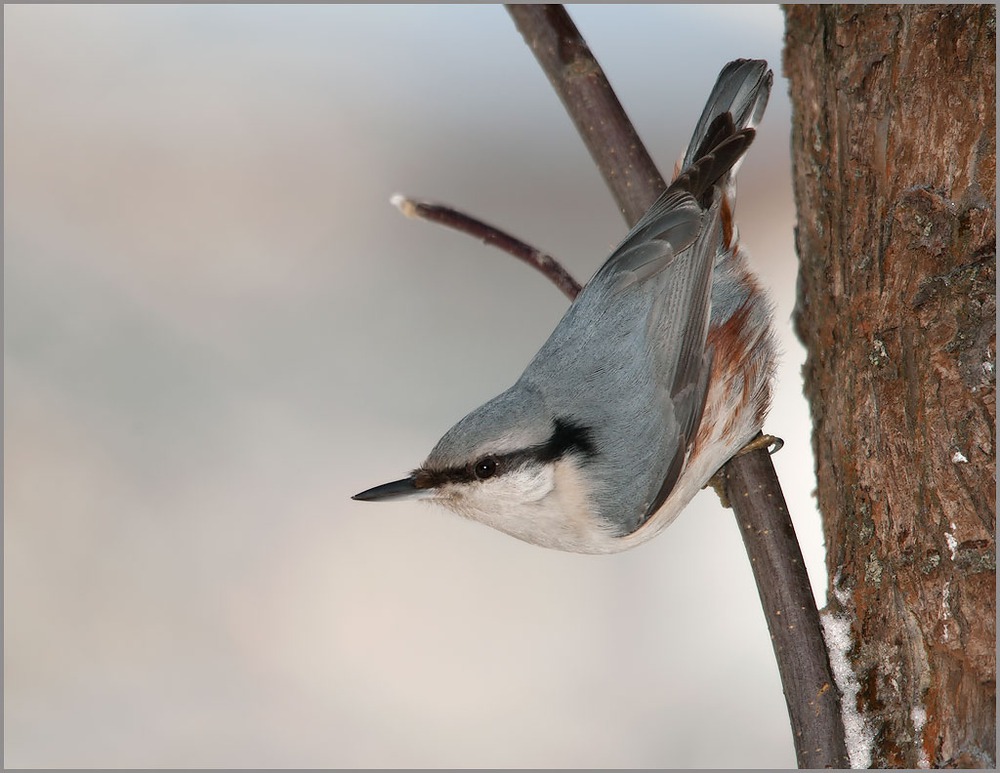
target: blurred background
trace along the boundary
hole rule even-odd
[[[578,279],[587,279],[626,231],[615,205],[544,75],[501,6],[9,6],[4,7],[4,305],[4,758],[12,767],[794,767],[784,700],[756,590],[733,516],[707,491],[659,538],[620,556],[576,556],[537,548],[425,505],[355,503],[350,495],[407,473],[455,420],[512,383],[562,315],[568,302],[539,274],[467,237],[402,217],[388,202],[394,192],[448,202],[498,225],[560,258]],[[739,228],[776,306],[784,360],[766,430],[787,440],[776,461],[820,603],[825,600],[822,535],[814,500],[808,409],[800,391],[802,352],[790,329],[796,279],[787,87],[780,73],[783,19],[778,6],[586,6],[569,8],[650,150],[667,174],[686,142],[720,68],[733,57],[766,57],[777,73],[772,100],[740,178]]]

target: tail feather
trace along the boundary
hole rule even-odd
[[[716,184],[729,180],[726,176],[740,161],[755,136],[755,130],[751,128],[744,128],[736,132],[730,113],[724,113],[716,117],[690,165],[671,184],[670,189],[684,189],[689,191],[705,209],[709,208],[713,199],[712,192]]]
[[[672,263],[675,257],[689,248],[706,227],[705,212],[712,208],[717,185],[739,161],[754,139],[755,130],[748,128],[733,133],[733,122],[726,113],[714,121],[710,138],[714,144],[676,179],[633,227],[591,281],[614,274],[619,276],[623,288],[654,275]]]
[[[736,130],[756,127],[766,107],[773,81],[773,75],[764,60],[737,59],[727,64],[720,73],[693,134],[687,150],[680,165],[680,169],[687,169],[698,157],[700,151],[713,130],[716,119],[726,113],[730,114]]]
[[[725,131],[724,126],[731,126],[738,132],[748,130],[752,132],[765,111],[773,82],[773,74],[764,60],[737,59],[728,63],[721,71],[699,119],[687,149],[675,168],[675,178],[689,168],[714,147],[720,132]],[[734,218],[736,199],[735,179],[744,158],[740,157],[715,183],[722,197],[722,238],[723,254],[738,250],[739,237]]]

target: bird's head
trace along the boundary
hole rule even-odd
[[[422,498],[440,504],[464,517],[476,520],[532,544],[577,552],[594,552],[595,537],[603,543],[609,538],[608,528],[595,512],[593,479],[587,468],[600,460],[594,430],[569,417],[553,416],[529,389],[516,385],[464,417],[443,436],[422,465],[405,478],[364,491],[352,498],[363,501]]]

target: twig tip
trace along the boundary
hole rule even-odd
[[[414,202],[398,192],[390,197],[390,203],[399,209],[404,216],[411,218],[416,217],[416,206]]]

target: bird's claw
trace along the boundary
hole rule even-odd
[[[773,454],[780,450],[785,443],[781,438],[767,434],[758,434],[733,456],[733,458],[762,448]],[[712,487],[718,496],[723,507],[730,508],[731,504],[727,493],[725,476],[721,467],[708,481],[703,488]]]

